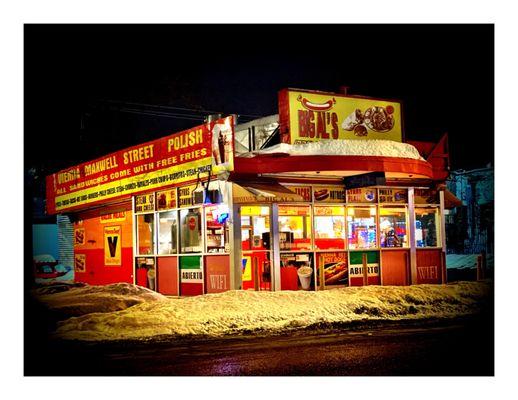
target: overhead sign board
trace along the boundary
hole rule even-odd
[[[352,189],[373,186],[379,185],[383,185],[386,183],[385,172],[373,172],[369,173],[356,175],[344,177],[343,180],[346,189]]]
[[[285,89],[279,92],[279,117],[281,137],[282,142],[292,144],[325,140],[348,139],[379,139],[403,142],[402,117],[401,104],[397,101],[348,96],[340,94]]]
[[[122,198],[132,194],[195,180],[198,174],[204,172],[218,173],[233,170],[233,143],[234,123],[233,118],[229,116],[185,131],[110,154],[104,157],[63,170],[46,177],[47,213],[52,214],[73,210],[104,201]]]

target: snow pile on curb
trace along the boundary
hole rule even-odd
[[[353,287],[317,292],[291,291],[272,292],[232,291],[223,293],[140,304],[122,311],[101,314],[97,313],[69,319],[58,324],[57,336],[65,339],[98,340],[138,339],[164,335],[202,335],[217,336],[258,331],[278,332],[311,326],[359,321],[440,318],[451,318],[475,313],[489,294],[490,286],[489,282],[461,282],[447,285],[418,285],[406,287],[390,287],[384,286]]]
[[[55,312],[68,316],[78,316],[90,313],[104,313],[122,310],[137,304],[166,300],[167,298],[160,294],[146,288],[126,283],[119,283],[103,286],[93,286],[73,287],[68,290],[57,293],[53,293],[47,288],[42,288],[35,292],[37,299],[45,305],[50,311]]]
[[[413,145],[387,140],[380,140],[376,139],[370,140],[345,140],[340,140],[324,141],[293,144],[282,143],[251,153],[254,155],[280,153],[285,153],[291,155],[323,155],[378,156],[406,158],[423,160],[418,151]],[[248,155],[241,155],[245,157]]]

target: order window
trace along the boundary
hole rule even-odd
[[[201,213],[199,207],[194,209],[185,209],[180,211],[181,231],[180,239],[181,245],[181,253],[189,253],[202,252],[201,222]]]
[[[228,242],[229,234],[228,217],[229,219],[229,210],[227,206],[223,204],[212,206],[205,206],[206,236],[207,253],[222,253],[227,252],[230,250]]]
[[[380,233],[380,246],[385,248],[396,247],[408,247],[409,245],[407,227],[407,207],[380,207],[380,221],[379,225]]]
[[[154,218],[154,214],[141,214],[137,216],[137,228],[138,250],[138,254],[143,255],[154,254],[154,233],[155,227]]]
[[[438,247],[440,242],[439,227],[439,211],[437,207],[415,207],[415,222],[416,226],[415,229],[416,247]]]
[[[270,216],[269,207],[259,206],[241,206],[241,214],[242,250],[270,250]]]
[[[345,222],[345,208],[342,206],[314,206],[315,244],[316,249],[345,249],[345,237],[346,233]]]
[[[279,208],[279,234],[280,250],[306,250],[311,249],[311,213],[310,206],[280,205]]]
[[[162,212],[158,214],[159,218],[158,231],[158,254],[164,255],[165,254],[177,254],[177,234],[178,230],[177,221],[177,211],[169,211],[167,212]]]
[[[376,207],[348,207],[347,210],[348,236],[349,249],[362,249],[375,248],[377,245],[377,239],[376,218],[377,212]]]

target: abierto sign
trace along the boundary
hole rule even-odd
[[[338,94],[285,89],[279,92],[279,117],[282,142],[291,144],[324,140],[351,139],[381,139],[402,142],[403,137],[401,104],[396,101],[355,97]]]
[[[133,194],[195,180],[199,173],[216,173],[233,170],[233,141],[234,125],[233,118],[229,116],[197,127],[107,155],[93,161],[84,163],[53,174],[46,177],[47,213],[52,214],[81,208],[104,201],[118,199]]]

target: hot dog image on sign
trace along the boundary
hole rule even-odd
[[[104,228],[104,259],[105,265],[114,266],[121,266],[121,226],[110,226]]]

